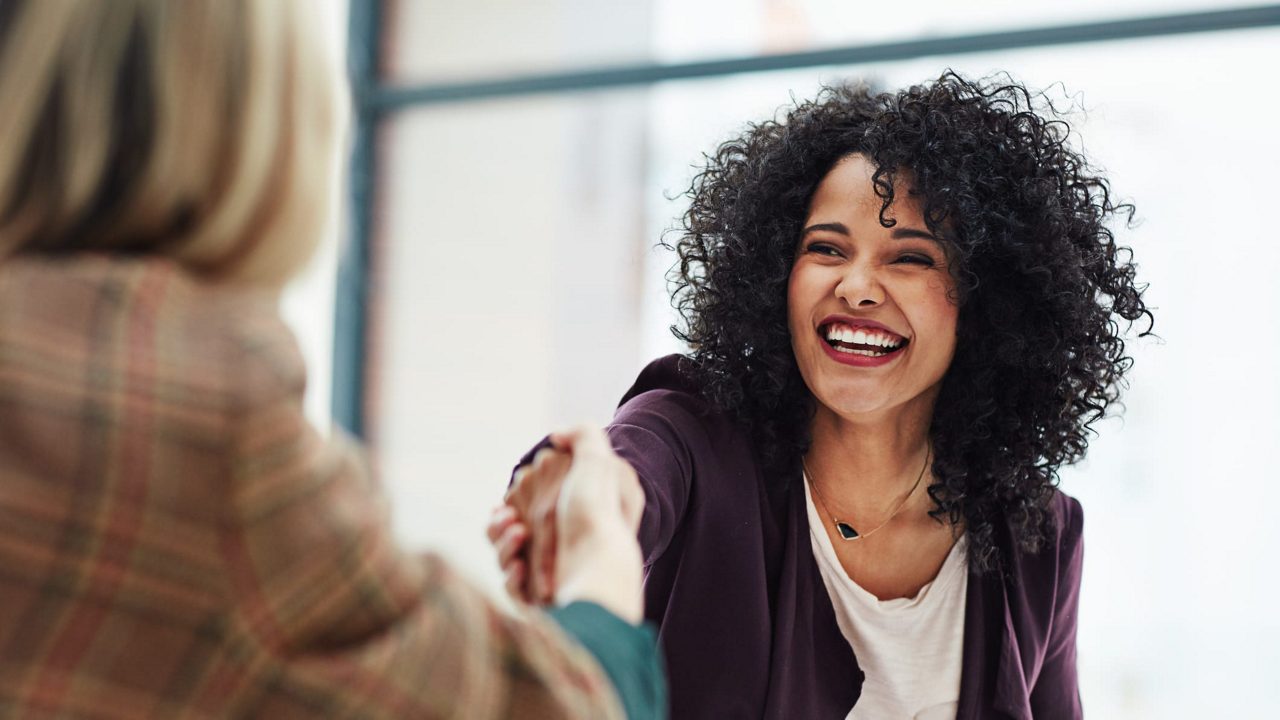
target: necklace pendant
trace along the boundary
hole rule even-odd
[[[857,531],[852,526],[847,523],[837,520],[835,523],[837,529],[842,538],[847,541],[857,540],[861,537]]]

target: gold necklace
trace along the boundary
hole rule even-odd
[[[821,505],[829,516],[842,539],[846,541],[852,541],[867,538],[887,526],[902,509],[921,483],[931,452],[931,447],[926,452],[925,461],[915,483],[884,522],[870,531],[861,534],[850,524],[840,520],[831,512],[830,507],[818,488],[802,456],[802,468],[805,478],[816,494]]]

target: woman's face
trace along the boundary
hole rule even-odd
[[[878,219],[882,203],[870,182],[875,169],[861,154],[841,160],[820,183],[812,199],[789,280],[788,310],[792,347],[805,382],[823,408],[847,419],[871,420],[909,404],[921,404],[929,412],[955,350],[958,308],[950,298],[954,283],[947,267],[944,247],[928,232],[918,200],[909,195],[901,177],[886,217],[897,220],[893,228],[883,227]]]

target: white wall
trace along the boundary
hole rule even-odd
[[[308,368],[308,385],[305,399],[307,415],[313,424],[326,431],[331,427],[331,399],[335,286],[339,239],[344,230],[340,221],[345,215],[343,205],[346,201],[345,165],[336,169],[330,201],[321,210],[329,216],[324,236],[315,255],[305,269],[286,289],[281,302],[281,312],[297,337]],[[321,15],[328,42],[338,59],[337,66],[344,69],[348,0],[317,0],[318,11]]]
[[[409,546],[440,551],[488,589],[498,590],[501,576],[482,532],[490,510],[500,503],[512,465],[545,433],[558,426],[587,420],[602,424],[640,364],[639,313],[646,235],[643,187],[647,160],[644,93],[624,92],[595,95],[524,98],[409,110],[392,117],[380,139],[379,210],[374,281],[377,293],[370,358],[371,437],[384,480],[392,491],[397,532]],[[397,78],[427,77],[455,66],[451,53],[489,65],[511,62],[555,65],[593,53],[640,57],[648,52],[647,12],[642,5],[606,6],[584,0],[563,0],[512,9],[513,16],[493,17],[500,2],[400,3],[394,14],[391,72]],[[601,14],[613,17],[616,34],[598,30]]]

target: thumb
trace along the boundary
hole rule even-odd
[[[570,429],[549,434],[549,440],[555,448],[564,451],[574,453],[581,451],[595,454],[613,451],[606,433],[599,428],[588,425],[581,425]]]

